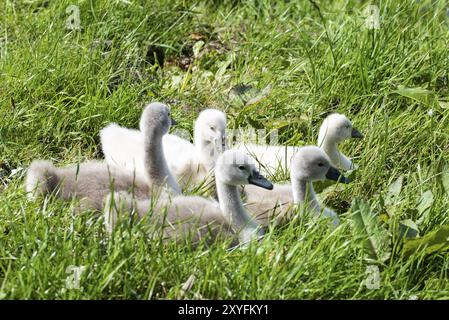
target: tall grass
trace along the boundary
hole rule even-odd
[[[449,298],[448,257],[444,252],[426,256],[420,252],[406,259],[397,254],[379,268],[381,283],[379,289],[368,289],[364,283],[368,264],[361,243],[353,234],[350,214],[346,213],[353,198],[362,198],[376,208],[382,207],[391,221],[410,219],[419,222],[420,235],[449,222],[449,196],[442,183],[443,173],[448,171],[449,123],[449,20],[446,1],[377,1],[381,17],[379,29],[366,29],[364,11],[370,1],[320,1],[131,1],[17,1],[7,0],[0,5],[0,118],[0,298],[138,299],[159,298],[207,298],[410,299]],[[315,144],[319,125],[326,115],[336,111],[346,114],[365,135],[364,141],[352,141],[343,145],[344,152],[354,157],[359,168],[352,184],[326,195],[324,201],[341,212],[342,224],[334,231],[300,217],[281,229],[270,229],[263,241],[245,250],[228,251],[224,242],[192,249],[188,244],[162,244],[146,237],[140,225],[120,228],[111,239],[105,236],[101,219],[96,213],[73,214],[73,205],[50,198],[28,201],[22,185],[25,169],[34,158],[48,158],[61,165],[102,157],[97,133],[110,121],[137,128],[143,104],[153,100],[169,102],[181,128],[191,131],[193,121],[200,110],[211,106],[226,111],[231,129],[249,126],[279,131],[280,143],[294,145]],[[228,93],[241,84],[253,87],[253,92],[271,86],[269,94],[253,104],[245,104]],[[81,31],[66,30],[67,6],[78,5],[81,15]],[[405,179],[401,192],[387,209],[381,205],[391,183],[401,176]],[[79,289],[66,289],[69,266],[84,266]],[[421,196],[430,190],[434,200],[427,210],[418,210]],[[153,64],[154,48],[165,50],[164,67]],[[195,280],[189,292],[183,294],[182,285],[193,273]],[[403,88],[424,89],[423,93],[410,96]],[[199,40],[205,42],[198,54],[193,53]]]

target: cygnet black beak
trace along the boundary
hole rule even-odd
[[[330,180],[339,181],[339,182],[347,184],[350,183],[350,179],[344,176],[335,168],[331,166],[326,174],[326,178]]]
[[[254,171],[248,178],[248,183],[251,184],[261,187],[265,189],[272,190],[273,188],[273,184],[269,181],[257,171]]]
[[[357,138],[362,139],[364,137],[363,134],[360,133],[357,129],[353,128],[352,127],[351,137],[353,138]]]

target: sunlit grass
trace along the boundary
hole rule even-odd
[[[0,5],[3,18],[0,25],[0,298],[139,299],[160,298],[369,299],[414,299],[449,298],[448,268],[449,262],[447,251],[425,256],[421,252],[406,259],[397,254],[380,267],[380,288],[369,290],[364,283],[368,262],[359,241],[354,235],[348,210],[353,197],[362,198],[379,209],[391,183],[403,175],[404,180],[401,192],[383,213],[393,222],[408,219],[419,222],[420,236],[449,221],[449,195],[442,182],[442,173],[447,172],[449,163],[449,20],[445,1],[380,1],[380,30],[367,30],[363,13],[369,2],[351,1],[320,2],[318,10],[311,2],[221,1],[199,3],[192,1],[73,1],[7,1]],[[79,216],[72,212],[74,205],[49,198],[29,202],[23,188],[25,169],[35,157],[50,159],[60,165],[101,157],[98,133],[110,121],[137,128],[143,104],[153,100],[169,102],[180,128],[192,131],[193,121],[200,110],[211,106],[226,111],[230,129],[251,126],[256,129],[278,130],[280,143],[293,145],[316,144],[319,125],[327,114],[334,111],[346,114],[366,137],[362,140],[346,142],[342,148],[359,166],[352,183],[326,195],[324,201],[341,213],[342,224],[334,231],[300,217],[280,229],[270,229],[262,242],[247,249],[228,251],[225,242],[191,249],[190,245],[164,244],[147,237],[140,225],[120,228],[110,239],[106,236],[100,214],[89,212]],[[269,93],[252,104],[230,96],[231,88],[242,84],[252,87],[254,96],[271,86]],[[69,31],[65,27],[67,17],[66,8],[71,4],[79,5],[82,31]],[[79,290],[66,288],[69,266],[84,266]],[[147,53],[151,44],[165,51],[164,68],[153,65]],[[428,89],[424,100],[396,92],[400,87]],[[431,207],[423,211],[418,210],[421,196],[430,190],[434,198]],[[191,289],[183,294],[182,285],[192,274],[196,277]],[[195,43],[200,50],[198,56],[193,54]]]

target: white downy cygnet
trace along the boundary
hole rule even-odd
[[[137,198],[147,198],[154,189],[166,189],[175,195],[180,193],[179,187],[169,171],[163,155],[162,144],[162,138],[168,131],[173,121],[170,116],[170,112],[166,105],[159,103],[151,103],[145,109],[142,115],[141,123],[145,133],[145,154],[144,161],[146,170],[144,172],[145,177],[136,177],[132,172],[124,172],[110,167],[104,162],[92,161],[57,169],[50,161],[37,160],[33,161],[28,170],[26,180],[26,190],[31,197],[53,193],[60,199],[69,200],[76,198],[81,200],[82,209],[102,210],[104,198],[111,190],[132,192]]]
[[[349,170],[357,168],[352,162],[338,150],[338,144],[349,138],[363,138],[363,135],[353,127],[351,122],[343,115],[334,113],[328,116],[323,122],[319,130],[318,145],[324,150],[331,160],[334,166],[341,170]],[[237,149],[252,156],[262,165],[261,172],[267,175],[273,175],[280,168],[285,172],[290,170],[291,159],[300,147],[294,146],[277,146],[249,144],[240,144]]]
[[[292,157],[291,174],[291,184],[275,184],[273,190],[269,192],[254,188],[251,186],[245,186],[246,202],[246,207],[260,224],[267,225],[272,221],[276,224],[289,219],[295,214],[295,207],[298,205],[306,210],[309,210],[316,215],[321,215],[331,218],[334,226],[339,225],[339,219],[337,214],[329,208],[321,207],[314,191],[313,182],[326,179],[349,183],[349,179],[341,175],[339,171],[333,167],[330,160],[323,150],[316,146],[306,146],[300,148],[296,154]]]
[[[319,131],[318,142],[318,146],[325,151],[336,168],[346,171],[356,169],[357,167],[351,160],[340,152],[338,148],[338,144],[349,138],[363,138],[363,135],[358,130],[354,128],[350,120],[342,114],[335,113],[329,115],[323,122]]]
[[[185,187],[191,184],[195,185],[201,183],[209,174],[214,167],[217,158],[225,148],[225,139],[226,117],[224,113],[218,110],[212,109],[206,109],[200,113],[195,123],[194,134],[194,144],[175,135],[169,134],[164,136],[163,141],[164,153],[168,166],[170,170],[182,187]],[[105,158],[109,164],[128,171],[135,172],[137,176],[141,176],[145,170],[145,166],[143,160],[143,152],[142,141],[144,138],[142,131],[121,127],[116,124],[111,124],[103,129],[100,134],[102,147]]]
[[[195,242],[209,234],[213,239],[222,231],[228,236],[237,235],[241,243],[246,243],[262,235],[263,231],[247,212],[241,201],[238,186],[250,184],[270,190],[274,186],[258,172],[252,160],[247,156],[237,151],[227,150],[219,157],[215,169],[215,177],[219,202],[196,196],[178,196],[168,200],[140,200],[136,201],[128,194],[120,193],[110,194],[107,199],[105,207],[105,223],[107,232],[112,232],[117,222],[118,214],[123,213],[127,216],[136,211],[138,218],[147,217],[152,226],[162,227],[164,239],[185,239],[189,237]]]

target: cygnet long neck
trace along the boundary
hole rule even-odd
[[[257,229],[259,225],[251,218],[243,206],[237,186],[229,185],[222,182],[217,179],[216,180],[217,193],[221,210],[230,224],[234,227],[236,231],[240,231],[243,229]]]
[[[160,131],[152,126],[152,127],[143,129],[144,141],[144,146],[145,150],[144,157],[144,161],[148,180],[154,185],[161,186],[166,185],[169,175],[169,171],[164,154],[163,149],[162,139],[163,135]]]
[[[311,181],[305,180],[293,179],[292,183],[292,187],[294,203],[298,205],[305,205],[319,212],[320,210],[320,206],[318,201]]]

